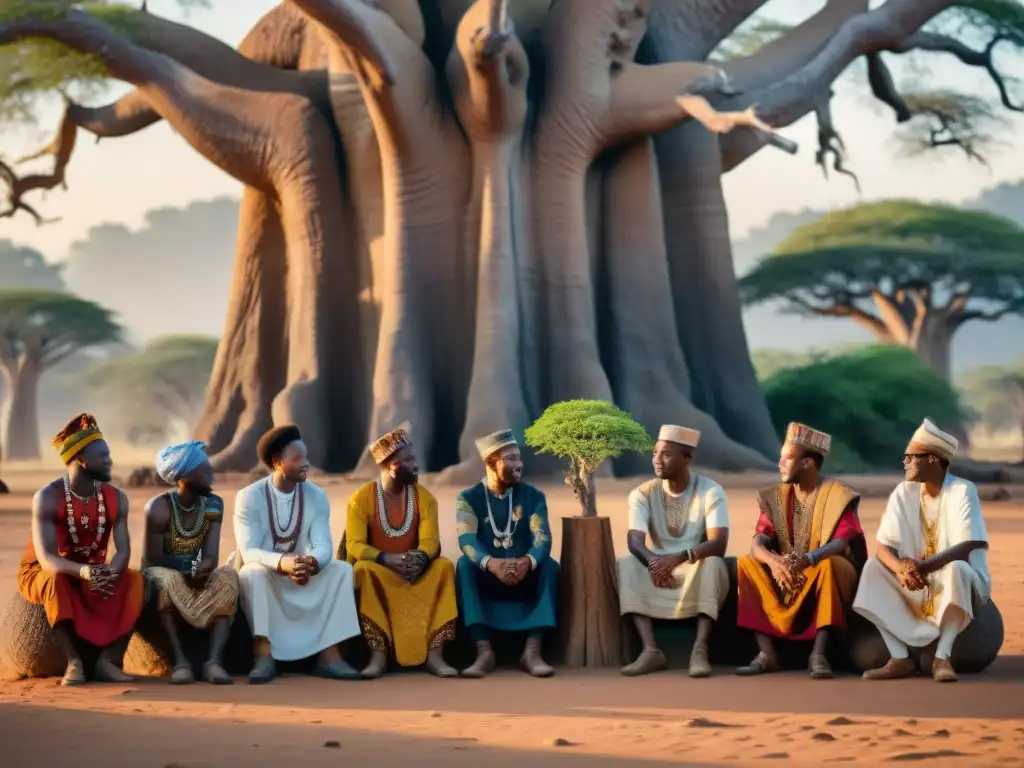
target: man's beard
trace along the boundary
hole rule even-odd
[[[506,486],[511,487],[518,485],[522,477],[522,473],[507,472],[503,478],[501,479]]]
[[[92,480],[97,482],[108,483],[112,480],[112,473],[105,469],[93,469],[85,466],[85,474]]]
[[[410,470],[399,470],[395,476],[396,481],[403,486],[415,485],[418,480],[418,473]]]

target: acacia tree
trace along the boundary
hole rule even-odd
[[[904,201],[888,201],[861,205],[832,213],[796,230],[739,282],[744,300],[751,304],[780,298],[788,310],[809,316],[850,318],[871,332],[879,342],[909,347],[942,378],[949,379],[951,340],[960,327],[972,320],[994,321],[1010,313],[1024,313],[1024,231],[1007,218],[948,206]]]
[[[984,366],[967,374],[958,383],[958,387],[977,421],[993,432],[1017,430],[1024,443],[1024,360],[1014,365],[1004,366]]]
[[[9,460],[35,460],[40,457],[38,428],[37,395],[39,379],[45,371],[83,348],[119,341],[122,334],[110,311],[96,304],[65,293],[22,290],[18,291],[0,291],[0,373],[5,383],[0,423],[5,458]]]
[[[0,44],[45,38],[93,56],[110,76],[138,86],[115,104],[92,109],[70,102],[51,152],[56,158],[51,187],[61,182],[77,126],[102,137],[121,136],[165,118],[199,152],[246,185],[242,200],[235,276],[222,343],[197,436],[210,444],[218,468],[249,468],[259,434],[273,423],[301,424],[314,462],[330,470],[353,466],[369,439],[403,421],[413,424],[430,468],[455,465],[450,475],[479,476],[472,438],[503,426],[522,430],[546,404],[572,398],[615,400],[648,428],[681,421],[702,430],[702,460],[719,468],[769,467],[778,442],[749,360],[730,254],[720,176],[778,138],[747,110],[754,103],[767,125],[786,126],[827,103],[830,84],[859,56],[910,46],[923,25],[955,4],[947,0],[891,0],[871,11],[866,0],[831,1],[805,22],[749,56],[708,64],[708,55],[767,0],[288,0],[262,18],[236,51],[193,30],[148,14],[108,8],[102,16],[60,2],[38,3],[0,24]]]
[[[137,353],[98,362],[77,376],[91,392],[111,404],[113,426],[131,442],[138,444],[167,439],[172,433],[180,436],[191,431],[200,416],[218,345],[218,339],[202,336],[169,336],[155,339]]]

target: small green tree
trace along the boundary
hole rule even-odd
[[[740,281],[741,296],[748,305],[770,300],[781,300],[787,310],[801,315],[850,318],[871,332],[880,343],[909,347],[941,377],[949,379],[951,339],[964,323],[974,320],[994,321],[1010,313],[1024,314],[1024,231],[1013,222],[1000,216],[943,205],[896,200],[859,205],[823,216],[820,220],[797,229]]]
[[[112,420],[119,435],[134,444],[146,444],[165,439],[173,433],[183,435],[194,427],[201,411],[218,346],[218,339],[204,336],[180,335],[157,338],[139,353],[95,363],[80,378],[92,392],[106,401],[116,404]]]
[[[43,373],[81,349],[120,341],[122,328],[114,321],[111,311],[97,304],[65,293],[27,290],[0,291],[0,373],[4,380],[3,408],[0,412],[5,457],[9,460],[35,460],[40,457],[38,427],[37,398],[39,380]]]
[[[995,432],[1017,430],[1024,440],[1024,359],[1010,366],[996,365],[983,366],[964,375],[958,382],[958,387],[967,405],[975,416],[976,422]]]
[[[525,432],[526,444],[542,453],[569,459],[570,465],[565,477],[566,484],[570,486],[581,508],[583,517],[596,517],[596,490],[593,479],[595,471],[606,459],[615,458],[627,451],[646,451],[652,447],[653,441],[644,428],[627,413],[608,402],[593,400],[571,400],[552,404]]]

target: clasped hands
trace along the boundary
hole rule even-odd
[[[83,566],[79,575],[88,583],[90,591],[105,598],[113,595],[116,583],[120,577],[120,572],[114,570],[107,564],[98,564],[100,565]]]
[[[921,572],[919,562],[911,558],[901,558],[899,562],[899,568],[895,574],[901,585],[903,587],[912,592],[923,590],[927,585],[925,575]]]
[[[408,582],[413,583],[420,578],[430,561],[418,551],[410,551],[399,554],[384,554],[383,559],[384,565],[397,573]]]
[[[657,556],[649,560],[647,567],[655,586],[659,588],[669,589],[674,588],[675,584],[673,577],[673,573],[676,567],[687,561],[685,554],[676,554],[674,555],[667,555]]]
[[[286,575],[295,583],[301,586],[306,585],[312,576],[316,574],[319,570],[319,564],[315,557],[307,555],[284,555],[281,560],[279,568],[282,573]]]
[[[796,592],[800,590],[806,581],[805,570],[811,566],[811,561],[806,553],[802,554],[791,552],[772,561],[770,568],[773,578],[781,589],[788,592]]]
[[[522,582],[531,571],[531,560],[526,556],[519,558],[499,558],[491,557],[487,563],[487,570],[500,580],[504,584],[508,586],[514,586]]]

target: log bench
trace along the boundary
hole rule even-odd
[[[63,653],[55,643],[42,607],[30,604],[14,593],[5,608],[0,631],[0,653],[16,674],[23,677],[63,676],[66,663]],[[1003,620],[997,606],[991,600],[976,609],[974,620],[956,641],[951,661],[957,671],[967,674],[983,672],[996,658],[1004,640]],[[154,597],[148,601],[124,654],[124,670],[135,675],[169,676],[172,658],[166,636],[156,610]],[[880,634],[871,623],[851,612],[845,638],[835,637],[829,648],[829,657],[836,669],[857,672],[882,665],[890,658]],[[736,667],[748,663],[758,651],[752,634],[736,627],[736,558],[727,557],[731,590],[714,629],[709,649],[712,664]],[[655,621],[655,632],[673,670],[686,670],[695,632],[695,621]],[[225,652],[224,664],[231,675],[247,675],[252,663],[252,637],[244,616],[239,609]],[[209,635],[182,624],[180,637],[197,678],[208,655]],[[777,647],[783,668],[805,670],[810,643],[779,643]],[[459,668],[470,665],[476,652],[460,625],[456,641],[448,646],[446,657]],[[522,637],[496,636],[495,650],[501,665],[514,665],[522,649]],[[630,662],[639,651],[639,640],[630,621],[622,621],[623,651]],[[358,669],[367,662],[370,653],[360,637],[349,642],[345,656]],[[913,651],[923,670],[929,671],[935,645]],[[282,672],[308,672],[313,659],[278,665]],[[96,649],[83,649],[83,655],[90,666]],[[556,664],[562,661],[552,655],[551,661]]]

